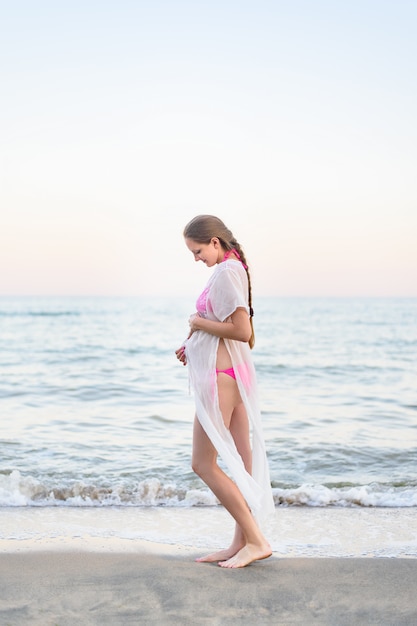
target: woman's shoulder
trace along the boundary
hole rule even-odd
[[[247,274],[240,261],[230,259],[227,260],[222,262],[217,265],[211,277],[209,284],[210,287],[215,286],[216,284],[220,286],[224,284],[232,285],[230,284],[246,286],[247,282]]]
[[[233,273],[233,274],[246,275],[246,271],[240,261],[233,259],[227,259],[227,260],[217,264],[214,274]]]

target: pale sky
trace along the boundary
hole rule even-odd
[[[210,272],[200,263],[197,267],[182,238],[183,226],[198,213],[213,213],[224,220],[245,248],[252,272],[255,294],[285,296],[417,296],[417,2],[413,0],[301,0],[249,1],[73,0],[69,2],[21,0],[0,2],[0,295],[95,295],[188,294],[203,286]]]

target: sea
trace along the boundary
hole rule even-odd
[[[187,370],[174,355],[188,332],[188,316],[195,310],[192,297],[1,297],[0,302],[0,509],[37,508],[163,508],[170,511],[220,507],[218,501],[190,468],[194,406]],[[417,506],[417,298],[295,298],[261,297],[254,302],[256,343],[253,350],[272,487],[276,508],[408,508]]]

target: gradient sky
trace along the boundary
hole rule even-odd
[[[108,1],[74,0],[70,2],[18,0],[0,3],[1,78],[0,83],[0,294],[98,294],[119,295],[193,293],[209,278],[206,266],[196,266],[182,239],[183,226],[197,213],[215,213],[229,225],[247,252],[256,294],[286,296],[417,296],[417,4],[414,0],[292,1]]]

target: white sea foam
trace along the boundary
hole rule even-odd
[[[375,484],[340,488],[336,487],[331,488],[321,485],[312,485],[306,484],[294,489],[274,489],[274,502],[290,506],[293,505],[318,507],[336,506],[341,507],[359,506],[364,507],[417,507],[417,486],[409,487],[395,487]]]
[[[139,482],[128,489],[125,484],[116,485],[112,489],[77,481],[70,485],[51,488],[32,476],[22,476],[19,471],[15,470],[7,475],[0,475],[0,506],[16,507],[29,506],[43,507],[47,506],[98,507],[121,506],[157,506],[182,507],[216,506],[218,502],[213,494],[205,488],[184,490],[173,483],[163,483],[155,478]],[[320,485],[308,484],[291,489],[272,489],[276,506],[333,507],[417,507],[417,487],[387,487],[376,483],[369,485],[339,488]]]

